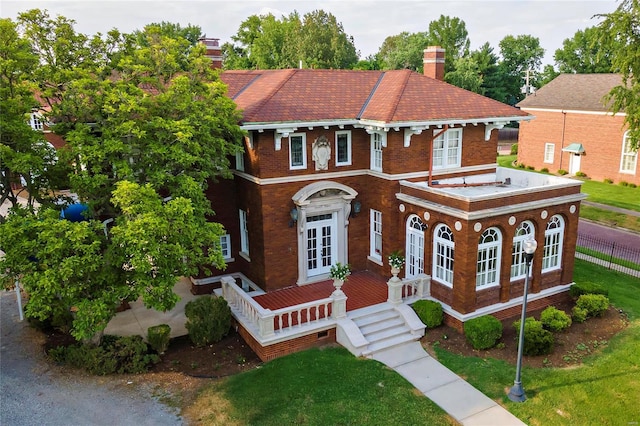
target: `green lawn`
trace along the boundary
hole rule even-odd
[[[630,326],[611,340],[602,354],[586,358],[583,365],[575,368],[546,368],[538,369],[523,367],[523,384],[529,399],[523,403],[512,403],[505,395],[512,382],[515,375],[515,367],[495,359],[467,358],[451,354],[441,349],[437,349],[440,361],[489,396],[500,401],[515,415],[529,425],[621,425],[638,424],[640,420],[639,396],[640,392],[640,296],[640,280],[602,268],[576,259],[575,282],[588,281],[600,283],[609,289],[609,296],[613,305],[624,310],[632,321]]]
[[[271,425],[278,426],[298,424],[311,425],[454,425],[454,421],[434,403],[425,397],[396,372],[375,361],[357,358],[343,348],[325,348],[308,350],[273,360],[254,370],[230,377],[225,381],[209,386],[202,390],[197,400],[184,412],[190,419],[199,419],[199,424],[243,425]]]
[[[589,180],[584,180],[581,191],[588,194],[588,201],[606,204],[630,210],[640,211],[640,189],[601,182]]]

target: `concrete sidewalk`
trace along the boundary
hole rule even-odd
[[[444,410],[457,421],[466,426],[477,426],[490,425],[495,426],[518,425],[526,425],[524,423],[493,400],[489,398],[434,359],[424,350],[419,342],[413,342],[394,347],[374,354],[373,359],[383,363],[393,369],[405,378],[421,392]]]

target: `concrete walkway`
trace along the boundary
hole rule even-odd
[[[466,426],[479,426],[490,425],[494,426],[525,425],[524,423],[493,400],[489,398],[434,359],[424,350],[419,342],[413,342],[385,350],[373,355],[373,359],[383,363],[393,369],[405,378],[421,392],[444,410],[457,421]]]

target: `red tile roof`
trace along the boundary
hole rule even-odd
[[[386,124],[416,122],[416,123],[453,120],[496,119],[510,117],[524,117],[528,115],[518,109],[474,93],[408,70],[380,71],[287,69],[277,70],[224,71],[220,76],[228,86],[228,94],[244,112],[243,123],[284,123],[359,120],[382,122]]]

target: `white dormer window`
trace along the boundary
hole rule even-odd
[[[289,146],[290,170],[307,169],[306,158],[306,135],[303,133],[295,133],[289,135]]]
[[[433,144],[433,169],[440,169],[461,167],[462,135],[462,129],[450,129],[444,132],[434,139]],[[441,130],[434,130],[435,134]]]
[[[30,126],[31,126],[33,130],[40,131],[44,131],[42,117],[39,113],[35,112],[32,112],[30,116]]]

